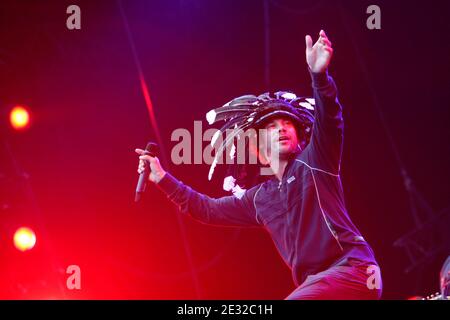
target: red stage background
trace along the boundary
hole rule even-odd
[[[167,159],[175,142],[170,141],[171,132],[179,127],[193,131],[193,120],[202,120],[206,129],[205,113],[239,95],[286,89],[302,94],[312,94],[304,53],[304,35],[311,34],[315,39],[320,29],[324,29],[333,43],[335,53],[330,72],[337,82],[346,122],[342,174],[347,205],[352,218],[374,249],[382,270],[385,299],[403,299],[416,294],[427,294],[438,290],[438,271],[448,253],[448,246],[408,273],[403,272],[411,264],[404,251],[392,243],[415,227],[396,152],[420,193],[437,215],[449,206],[449,100],[450,43],[446,2],[376,1],[382,11],[382,30],[368,30],[366,9],[373,1],[261,1],[143,1],[2,1],[0,5],[0,86],[1,135],[0,172],[0,299],[282,299],[294,289],[290,274],[264,230],[223,228],[203,225],[187,217],[177,218],[178,211],[154,186],[150,186],[142,202],[134,204],[134,191],[137,179],[137,157],[133,150],[155,138],[142,90],[136,60],[147,84]],[[170,165],[166,168],[174,175],[197,190],[213,196],[224,195],[219,178],[207,181],[208,165]],[[16,132],[8,124],[8,111],[16,104],[28,106],[33,121],[28,130]],[[30,227],[36,232],[36,246],[30,251],[20,252],[13,247],[12,236],[21,225]],[[81,30],[68,30],[66,7],[76,3],[81,9]],[[81,290],[68,290],[66,269],[70,264],[81,267]],[[386,132],[379,110],[385,118]],[[125,20],[131,33],[126,33]]]

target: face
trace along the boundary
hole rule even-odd
[[[264,141],[265,147],[270,159],[270,155],[274,151],[278,151],[280,158],[285,158],[289,155],[297,150],[299,141],[298,140],[297,133],[294,124],[290,119],[286,118],[275,118],[268,122],[265,127],[266,131],[263,141]]]

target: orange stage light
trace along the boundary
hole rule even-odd
[[[25,129],[29,127],[30,121],[30,114],[26,108],[22,106],[15,106],[10,112],[10,123],[13,128],[17,130],[21,130]]]
[[[25,227],[21,227],[15,232],[14,237],[14,244],[17,249],[21,251],[25,251],[30,250],[35,246],[36,240],[36,236],[34,232],[29,228]]]

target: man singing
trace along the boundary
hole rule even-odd
[[[340,174],[340,167],[343,142],[343,127],[342,108],[337,98],[337,90],[334,82],[327,72],[333,53],[332,45],[323,29],[314,45],[311,36],[306,36],[306,59],[312,80],[314,99],[297,98],[294,94],[279,94],[274,99],[266,94],[259,96],[242,96],[208,114],[210,123],[224,119],[228,124],[222,128],[247,129],[264,129],[262,142],[258,148],[258,155],[271,170],[271,176],[241,193],[216,199],[201,194],[176,179],[162,168],[158,159],[144,154],[144,150],[135,149],[140,156],[139,173],[149,164],[151,171],[149,177],[183,212],[204,223],[231,226],[261,226],[269,232],[281,256],[292,271],[293,280],[297,288],[285,299],[379,299],[381,295],[381,275],[372,249],[352,222],[346,210]],[[226,139],[225,144],[234,139]]]

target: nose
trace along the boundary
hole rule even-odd
[[[286,126],[285,124],[281,122],[282,123],[278,123],[277,128],[278,132],[286,132]]]

